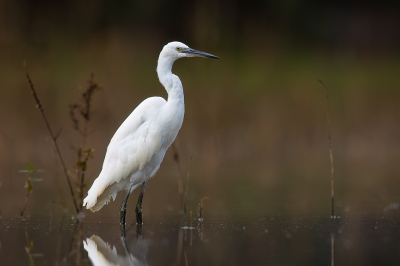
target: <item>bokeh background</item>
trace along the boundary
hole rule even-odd
[[[167,42],[179,40],[196,49],[218,55],[221,60],[187,59],[177,61],[172,71],[182,79],[185,93],[186,110],[184,123],[176,141],[183,179],[189,171],[188,210],[195,211],[201,198],[207,196],[203,216],[244,214],[305,216],[318,215],[329,217],[331,213],[330,170],[325,90],[318,80],[325,82],[330,94],[330,118],[335,174],[335,208],[338,215],[365,213],[395,213],[400,203],[400,123],[400,49],[400,1],[317,1],[313,0],[231,1],[220,0],[174,1],[53,1],[1,0],[0,5],[0,213],[5,217],[17,217],[24,204],[26,174],[17,173],[29,164],[45,171],[34,175],[44,181],[33,183],[33,193],[29,198],[26,215],[37,216],[58,213],[74,213],[71,197],[50,137],[30,92],[23,65],[25,62],[53,130],[60,133],[58,142],[72,178],[75,178],[76,149],[82,145],[82,135],[73,128],[69,112],[69,104],[78,102],[89,81],[91,72],[103,88],[93,97],[91,118],[85,148],[95,149],[94,158],[89,160],[86,183],[89,188],[100,171],[108,143],[116,129],[139,103],[149,96],[168,96],[157,78],[155,70],[159,52]],[[145,215],[165,216],[178,213],[180,208],[177,180],[177,166],[169,150],[158,174],[148,184],[143,206]],[[118,217],[118,209],[123,196],[119,195],[116,201],[94,214],[86,212],[90,217]],[[128,203],[128,220],[133,220],[133,207],[137,197],[136,191]]]

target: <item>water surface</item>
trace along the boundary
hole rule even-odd
[[[395,217],[369,217],[363,216],[329,219],[318,217],[288,217],[247,215],[242,217],[223,216],[205,220],[201,222],[196,219],[184,219],[180,216],[160,219],[145,216],[145,223],[141,228],[134,224],[126,224],[126,242],[121,236],[121,231],[118,222],[114,219],[85,219],[78,224],[74,216],[54,217],[44,217],[24,220],[4,218],[0,220],[0,256],[2,265],[391,265],[400,263],[400,220]]]

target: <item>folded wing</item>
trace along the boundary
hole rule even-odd
[[[158,114],[162,105],[166,101],[162,98],[154,97],[148,99],[138,106],[119,128],[113,137],[108,147],[101,173],[94,182],[85,199],[83,204],[89,209],[96,211],[109,202],[111,198],[115,199],[117,193],[121,190],[126,189],[128,184],[131,182],[130,178],[136,171],[142,171],[154,155],[159,151],[162,144],[162,140],[158,131],[157,123],[155,123]],[[145,105],[151,105],[150,109]]]

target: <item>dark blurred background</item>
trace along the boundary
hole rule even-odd
[[[187,59],[176,61],[173,71],[182,79],[185,92],[186,110],[184,123],[176,141],[183,178],[189,170],[188,210],[195,210],[201,198],[207,196],[204,215],[230,214],[295,215],[330,215],[330,166],[327,130],[325,89],[317,80],[321,80],[329,87],[332,144],[335,167],[336,214],[395,212],[399,206],[400,112],[400,33],[400,1],[317,1],[313,0],[257,1],[120,1],[54,1],[0,0],[0,11],[0,207],[2,215],[16,217],[24,204],[26,174],[17,173],[29,164],[45,171],[34,175],[45,180],[33,183],[33,193],[29,199],[26,214],[32,216],[73,211],[72,203],[62,171],[51,140],[31,95],[23,66],[25,62],[53,130],[60,133],[58,140],[71,175],[75,179],[76,148],[82,146],[82,135],[73,128],[69,113],[69,104],[78,102],[93,72],[95,81],[101,84],[102,90],[96,93],[92,103],[93,111],[85,148],[95,148],[94,158],[89,161],[86,183],[89,188],[100,171],[107,145],[116,129],[139,103],[149,96],[167,96],[157,77],[155,70],[159,52],[166,43],[177,40],[199,50],[218,55],[221,60]],[[177,180],[178,170],[169,150],[157,176],[149,182],[144,202],[144,215],[165,215],[178,212],[180,207]],[[123,198],[120,194],[116,201],[91,217],[118,216],[117,209]],[[132,219],[137,192],[131,198],[128,219]]]

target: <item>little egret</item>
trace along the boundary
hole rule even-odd
[[[184,96],[182,84],[179,78],[170,71],[175,60],[186,57],[201,57],[219,59],[219,57],[192,49],[180,42],[171,42],[164,46],[159,56],[157,68],[158,77],[168,94],[168,101],[161,97],[152,97],[145,100],[140,104],[136,108],[120,126],[109,143],[100,175],[96,179],[88,192],[88,196],[84,199],[83,206],[94,212],[99,210],[113,198],[113,201],[119,191],[126,190],[126,194],[120,208],[120,224],[125,226],[126,203],[131,192],[141,184],[141,189],[135,211],[138,224],[142,224],[142,202],[147,181],[156,174],[168,148],[173,143],[182,124],[184,116]]]

